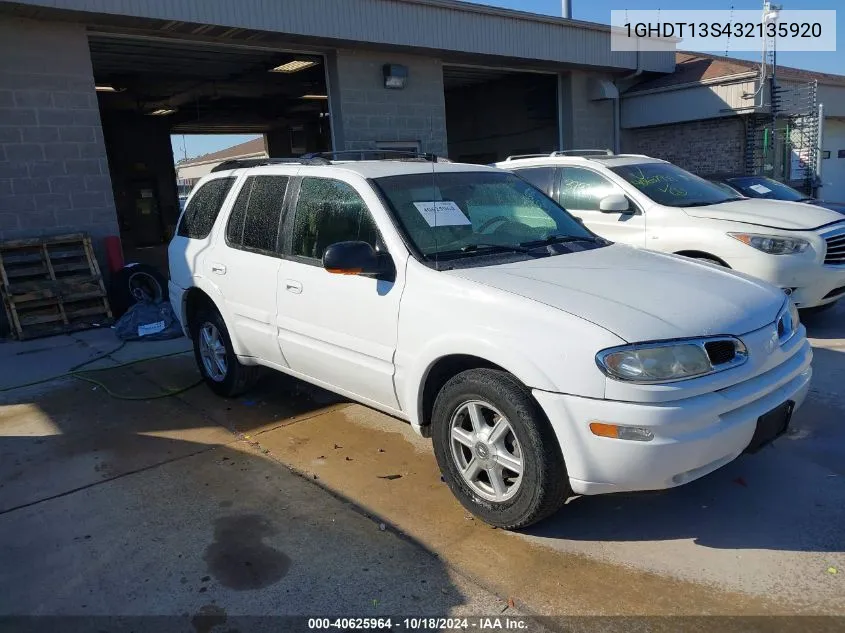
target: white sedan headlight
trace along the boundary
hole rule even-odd
[[[599,367],[608,377],[618,380],[637,383],[656,383],[676,381],[705,375],[741,364],[747,357],[747,350],[742,342],[732,337],[716,338],[629,345],[604,350],[595,357]]]
[[[811,244],[806,240],[801,238],[790,238],[778,236],[744,233],[728,233],[728,235],[760,251],[770,254],[777,255],[792,254],[804,252]]]

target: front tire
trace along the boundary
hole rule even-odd
[[[436,398],[432,418],[432,436],[435,455],[444,478],[453,493],[465,508],[488,524],[507,529],[521,528],[537,522],[557,511],[564,503],[570,492],[567,472],[557,439],[544,414],[528,390],[514,377],[506,372],[488,369],[475,369],[460,373],[445,384]]]
[[[260,367],[243,365],[237,360],[224,320],[217,310],[206,308],[199,311],[192,329],[195,360],[205,382],[215,394],[225,397],[236,397],[243,394],[253,386],[259,377]]]

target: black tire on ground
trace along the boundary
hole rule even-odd
[[[191,326],[191,330],[196,363],[204,381],[215,394],[224,397],[236,397],[246,392],[257,382],[261,374],[261,367],[244,365],[239,362],[234,352],[230,337],[224,321],[219,312],[213,308],[206,307],[199,310]],[[221,353],[224,357],[226,371],[216,377],[212,376],[203,358],[201,339],[205,328],[213,328],[218,334],[219,340],[222,345]]]
[[[432,416],[432,436],[435,456],[446,483],[463,506],[486,523],[505,529],[517,529],[537,522],[557,512],[571,493],[564,460],[556,437],[550,424],[528,389],[512,375],[502,371],[487,369],[474,369],[460,373],[446,383],[436,398]],[[483,498],[472,489],[461,473],[456,452],[452,439],[452,419],[461,420],[459,412],[472,400],[492,404],[509,422],[513,433],[509,435],[512,444],[515,436],[522,462],[522,479],[512,496],[502,502]],[[482,447],[480,453],[475,450],[463,451],[464,459],[469,455],[474,459],[488,450]],[[494,415],[486,423],[495,423],[499,418]],[[492,490],[492,481],[487,477]]]
[[[121,316],[142,297],[146,296],[154,301],[167,301],[169,297],[167,281],[163,275],[154,267],[144,264],[127,265],[112,275],[109,288],[109,301],[115,319]]]

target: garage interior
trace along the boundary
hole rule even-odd
[[[93,32],[88,38],[122,243],[126,260],[163,265],[164,246],[175,230],[179,209],[171,134],[264,134],[270,156],[283,157],[314,151],[326,151],[332,147],[324,57],[280,50]],[[203,36],[212,37],[216,34],[203,32]]]
[[[443,65],[445,96],[446,120],[449,157],[455,161],[486,164],[505,159],[508,155],[552,152],[559,146],[558,97],[558,80],[555,74],[514,71],[455,65]]]

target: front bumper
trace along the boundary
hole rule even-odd
[[[551,422],[563,452],[573,492],[587,495],[629,491],[657,490],[678,486],[708,474],[738,457],[748,445],[755,431],[757,418],[787,401],[794,401],[796,408],[803,403],[810,386],[812,352],[809,343],[803,338],[800,348],[783,363],[761,374],[720,390],[666,402],[643,403],[590,399],[572,395],[534,390],[534,395]],[[614,439],[593,435],[588,427],[594,421],[648,428],[655,438],[647,442]]]
[[[792,256],[788,255],[777,256],[760,253],[748,257],[728,262],[733,268],[764,280],[790,292],[791,298],[799,308],[815,307],[834,302],[845,295],[845,266],[835,266],[825,265],[811,257]],[[833,292],[840,288],[842,292]]]

